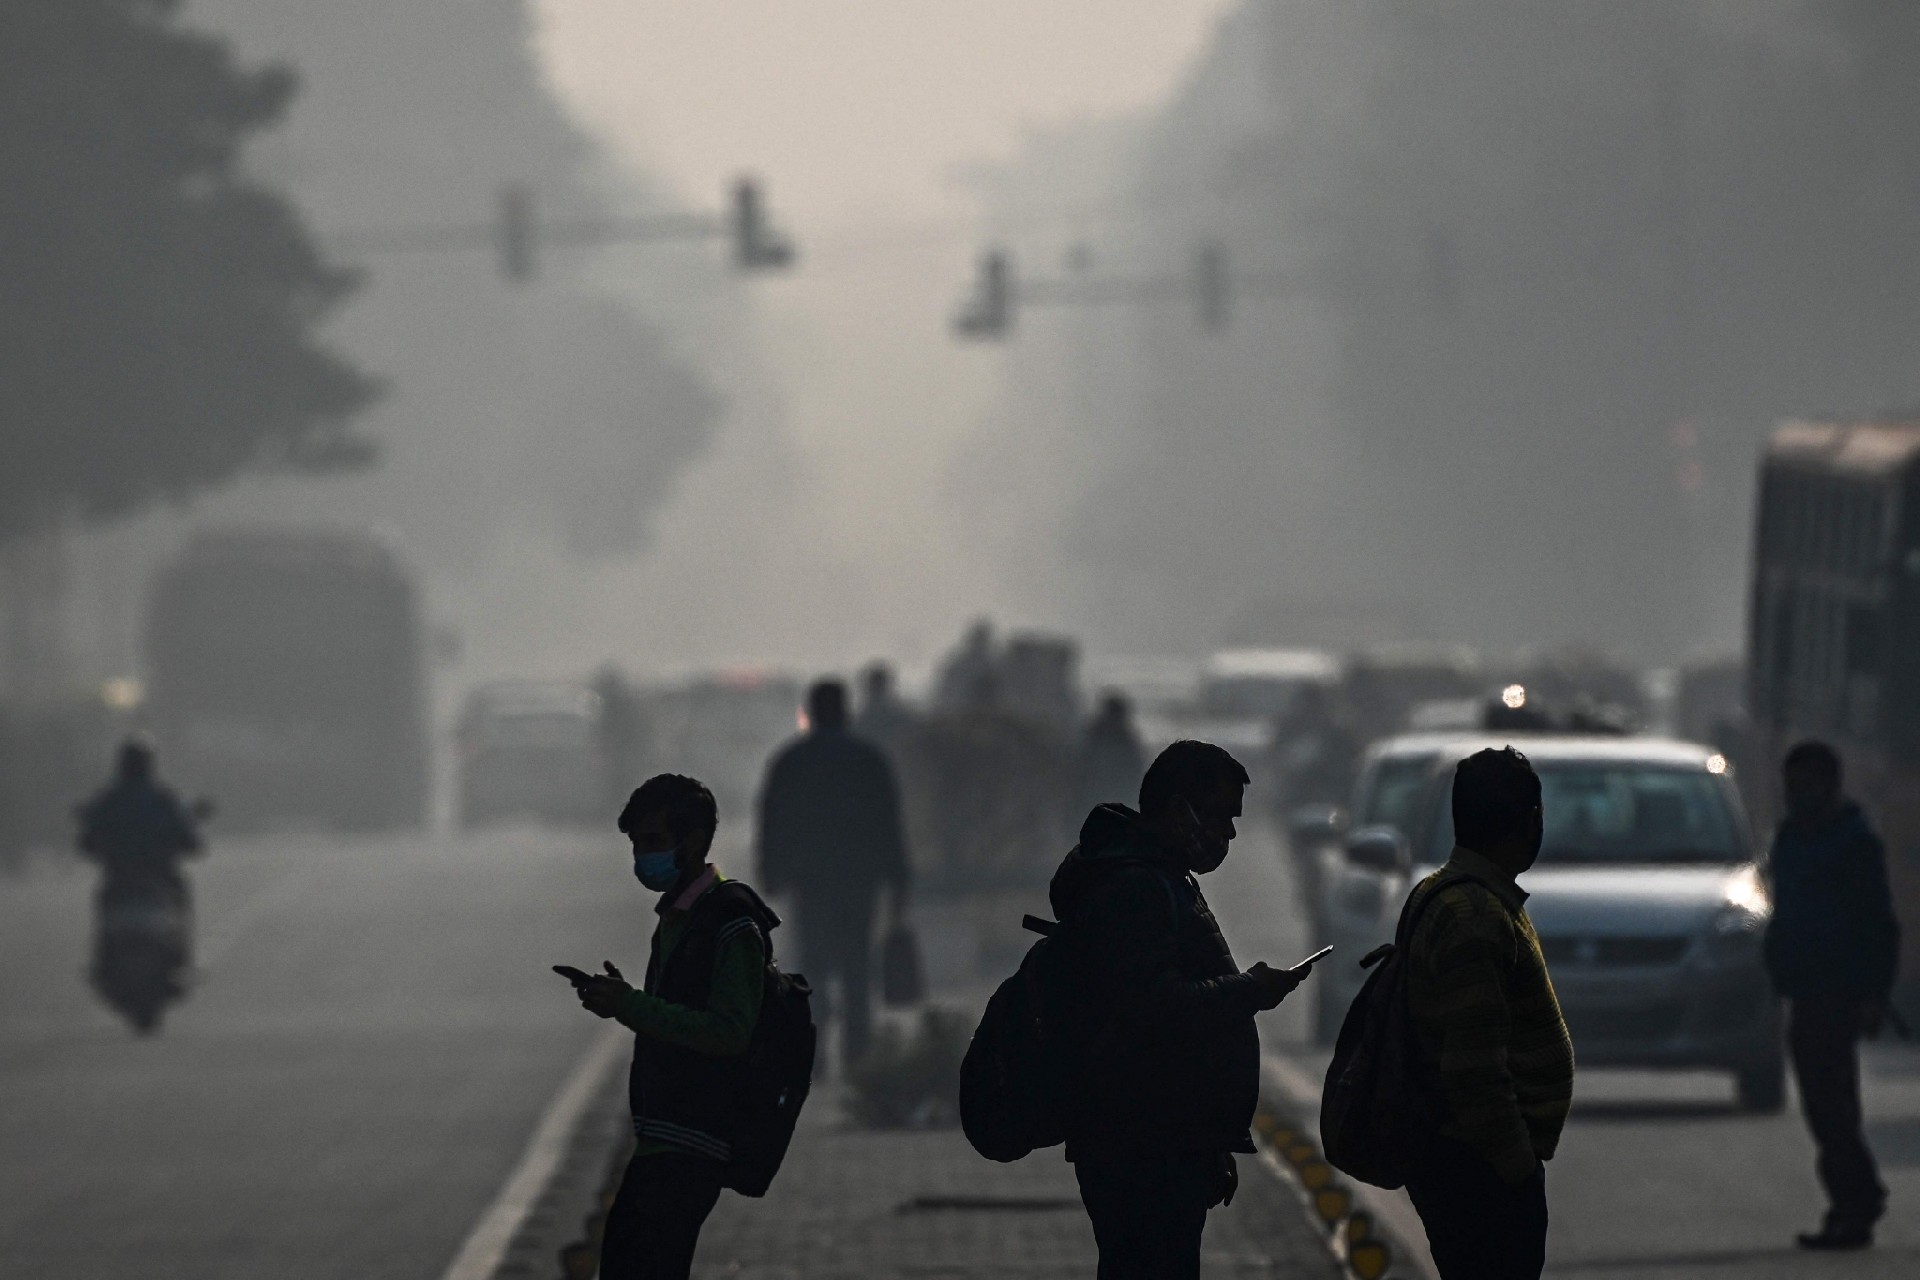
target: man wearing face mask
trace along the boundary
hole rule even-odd
[[[742,1072],[760,1012],[771,931],[780,921],[745,884],[726,878],[708,859],[718,822],[712,792],[692,778],[669,774],[653,777],[632,793],[617,823],[631,843],[634,875],[647,890],[660,894],[644,986],[633,989],[609,961],[605,974],[576,980],[582,1005],[599,1017],[615,1019],[636,1034],[629,1093],[637,1146],[606,1221],[600,1273],[604,1280],[685,1280],[701,1227],[719,1197],[722,1169],[744,1124]]]
[[[1879,1033],[1898,966],[1899,927],[1893,908],[1882,844],[1859,807],[1843,794],[1841,759],[1827,744],[1809,740],[1791,747],[1782,764],[1786,814],[1775,835],[1769,867],[1775,901],[1763,951],[1775,988],[1787,1001],[1789,1045],[1805,1118],[1817,1146],[1817,1172],[1830,1203],[1821,1231],[1797,1237],[1803,1249],[1852,1250],[1868,1247],[1888,1196],[1863,1130],[1858,1041]]]
[[[1249,1131],[1258,1096],[1260,1054],[1254,1015],[1275,1006],[1305,978],[1307,970],[1276,970],[1261,962],[1241,972],[1194,877],[1219,867],[1234,836],[1249,774],[1228,752],[1211,744],[1184,740],[1168,747],[1148,768],[1140,786],[1140,812],[1112,803],[1094,808],[1049,888],[1052,906],[1067,929],[1077,991],[1083,994],[1069,1037],[1075,1042],[1066,1144],[1099,1247],[1098,1280],[1197,1280],[1206,1214],[1231,1199],[1236,1181],[1233,1153],[1255,1151]]]
[[[1426,1229],[1440,1280],[1537,1280],[1543,1271],[1548,1220],[1544,1163],[1552,1157],[1570,1108],[1574,1068],[1571,1040],[1516,878],[1534,864],[1544,832],[1541,782],[1524,754],[1507,747],[1480,751],[1457,764],[1450,796],[1456,843],[1447,863],[1415,886],[1405,908],[1417,921],[1407,944],[1407,1002],[1423,1061],[1435,1080],[1436,1124],[1417,1150],[1406,1188]]]

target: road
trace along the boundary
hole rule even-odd
[[[1663,1280],[1722,1275],[1756,1279],[1842,1275],[1859,1279],[1920,1275],[1920,1048],[1876,1045],[1869,1053],[1866,1095],[1870,1134],[1892,1194],[1892,1208],[1879,1233],[1880,1245],[1868,1256],[1812,1257],[1792,1247],[1793,1233],[1816,1227],[1823,1202],[1813,1175],[1812,1146],[1795,1108],[1776,1117],[1753,1117],[1734,1110],[1730,1082],[1713,1074],[1585,1071],[1577,1077],[1575,1111],[1548,1176],[1552,1219],[1547,1275],[1575,1280]],[[1242,963],[1289,962],[1310,949],[1293,900],[1288,867],[1274,838],[1256,827],[1237,843],[1229,863],[1206,881],[1207,892]],[[1306,1008],[1289,1001],[1263,1027],[1268,1049],[1311,1083],[1324,1074],[1325,1052],[1307,1044]],[[1404,1220],[1417,1221],[1401,1197]]]
[[[215,843],[196,873],[204,981],[153,1040],[138,1040],[97,1005],[83,980],[89,901],[85,875],[43,865],[26,878],[0,880],[0,1277],[224,1280],[436,1280],[512,1170],[542,1112],[597,1029],[547,965],[613,960],[635,977],[644,965],[650,915],[611,832],[604,837],[503,834],[465,841],[421,838],[336,842],[314,837]]]

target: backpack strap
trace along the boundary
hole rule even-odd
[[[1397,951],[1404,951],[1408,946],[1427,907],[1446,890],[1461,884],[1475,884],[1486,890],[1506,910],[1506,904],[1482,877],[1460,872],[1438,881],[1416,905],[1410,895],[1397,923],[1394,941],[1377,948],[1361,960],[1362,967],[1369,967]]]

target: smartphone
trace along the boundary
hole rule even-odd
[[[579,987],[591,980],[591,975],[575,967],[566,965],[556,965],[552,967],[553,971],[570,981],[574,986]]]
[[[1329,955],[1333,951],[1334,947],[1330,945],[1322,948],[1293,966],[1293,970],[1297,971],[1311,968],[1315,963]]]

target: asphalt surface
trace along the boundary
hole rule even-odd
[[[1876,1249],[1864,1254],[1813,1257],[1793,1247],[1793,1233],[1817,1227],[1824,1203],[1813,1173],[1813,1151],[1794,1102],[1778,1117],[1751,1116],[1735,1111],[1730,1080],[1715,1074],[1588,1070],[1577,1074],[1575,1112],[1548,1175],[1551,1218],[1547,1275],[1575,1280],[1676,1280],[1680,1277],[1909,1277],[1920,1274],[1920,1047],[1883,1045],[1869,1049],[1865,1096],[1871,1139],[1892,1195]],[[1292,893],[1290,870],[1275,839],[1255,828],[1237,842],[1228,864],[1203,883],[1243,966],[1257,959],[1288,964],[1310,950]],[[1264,1018],[1266,1046],[1310,1084],[1323,1078],[1327,1053],[1307,1043],[1304,991]],[[1418,1222],[1401,1196],[1402,1222]]]
[[[609,839],[506,832],[468,841],[417,838],[341,842],[312,837],[222,842],[215,831],[212,852],[195,870],[204,980],[153,1039],[139,1040],[97,1003],[82,976],[88,942],[89,882],[82,869],[42,865],[24,879],[0,879],[0,1277],[436,1280],[512,1170],[541,1114],[596,1029],[548,964],[614,961],[635,977],[643,966],[650,916],[621,852]]]

